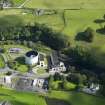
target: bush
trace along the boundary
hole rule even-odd
[[[94,37],[94,33],[95,35],[93,28],[92,30],[89,26],[84,32],[81,32],[77,34],[76,39],[77,40],[81,40],[89,42],[92,42]]]
[[[63,88],[66,90],[75,90],[76,89],[76,85],[70,82],[66,81],[63,83]]]

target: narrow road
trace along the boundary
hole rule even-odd
[[[31,0],[27,0],[17,8],[21,8],[29,1]]]

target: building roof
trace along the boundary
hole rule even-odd
[[[49,68],[58,67],[60,65],[60,61],[58,55],[59,54],[55,51],[53,51],[51,55],[48,59],[48,64]]]
[[[56,66],[60,64],[59,58],[58,57],[58,53],[55,51],[53,51],[51,55],[51,59],[52,65],[56,65]]]
[[[36,51],[30,51],[26,53],[26,55],[27,57],[36,56],[38,55],[38,52]]]
[[[44,55],[42,54],[39,55],[39,60],[42,61],[44,61]]]

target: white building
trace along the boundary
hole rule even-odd
[[[53,74],[57,72],[60,73],[58,72],[62,72],[66,71],[66,68],[63,62],[59,60],[59,59],[58,55],[56,51],[52,52],[52,53],[49,60],[49,73]]]
[[[33,84],[33,86],[40,88],[42,88],[45,81],[46,80],[42,79],[36,78],[38,79],[34,79]]]
[[[47,68],[47,59],[45,55],[41,54],[39,54],[39,67],[46,68]]]
[[[7,84],[11,84],[12,83],[12,79],[11,76],[5,76],[5,83]]]
[[[38,63],[38,60],[39,56],[38,52],[34,51],[31,51],[27,52],[25,56],[25,60],[26,64],[30,65],[34,65]]]

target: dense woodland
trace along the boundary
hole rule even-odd
[[[62,34],[57,32],[52,31],[52,29],[48,28],[44,25],[35,24],[34,26],[24,26],[16,27],[18,26],[10,27],[6,27],[4,28],[0,27],[0,37],[1,41],[10,40],[14,40],[18,41],[16,40],[20,41],[18,40],[23,41],[32,41],[34,42],[41,41],[45,44],[49,46],[54,49],[60,50],[60,49],[68,47],[70,45],[69,38]]]

